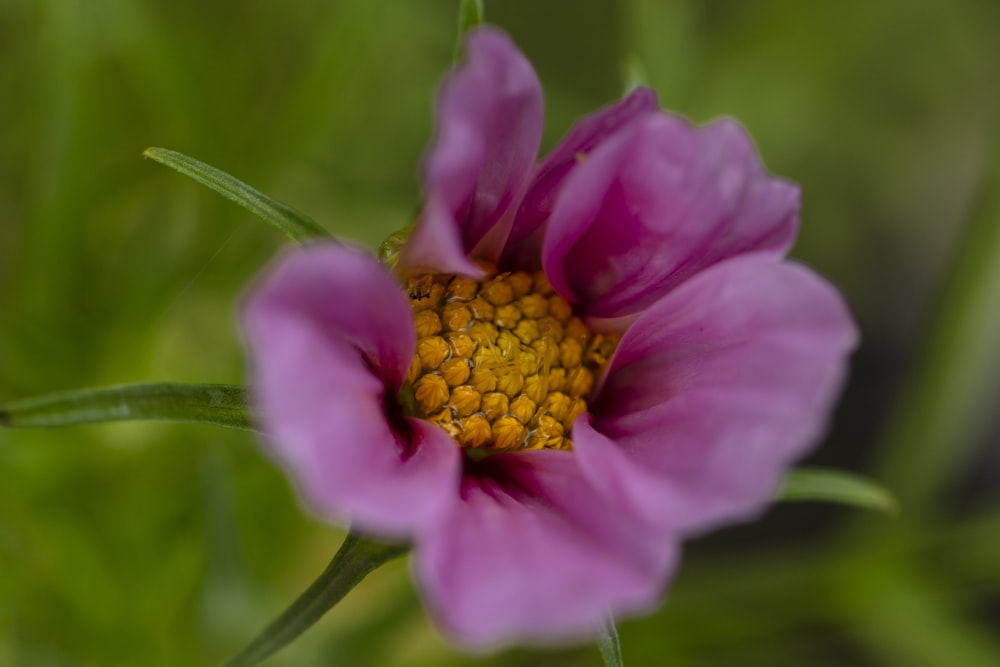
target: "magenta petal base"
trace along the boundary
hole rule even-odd
[[[468,646],[489,647],[505,636],[542,641],[555,637],[591,638],[612,610],[622,613],[642,612],[655,606],[676,556],[668,541],[651,540],[643,525],[609,507],[598,494],[591,493],[570,452],[536,452],[517,455],[503,455],[468,465],[459,493],[438,527],[418,540],[415,558],[415,570],[432,611],[448,634]]]

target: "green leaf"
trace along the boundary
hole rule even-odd
[[[606,667],[623,667],[623,660],[619,637],[613,618],[609,616],[606,623],[605,628],[599,637],[598,642],[598,646],[604,663]]]
[[[99,422],[134,420],[156,420],[205,423],[240,429],[253,429],[248,411],[246,390],[239,386],[211,384],[198,385],[169,383],[122,385],[62,392],[16,401],[0,406],[0,426],[13,427],[54,427]]]
[[[197,181],[243,207],[270,224],[294,241],[302,243],[317,239],[330,239],[330,234],[312,219],[287,205],[272,199],[243,182],[220,170],[181,153],[167,149],[154,147],[146,149],[143,155],[169,167]]]
[[[381,565],[404,554],[409,550],[409,546],[398,544],[385,544],[368,540],[351,531],[347,536],[331,562],[323,572],[298,599],[239,654],[227,663],[227,667],[250,667],[258,664],[293,640],[314,624],[368,574]]]
[[[483,0],[460,0],[458,23],[458,32],[454,58],[456,62],[462,58],[464,51],[464,42],[465,36],[468,31],[477,27],[484,23],[484,13]]]
[[[816,501],[837,503],[867,509],[877,510],[889,514],[894,514],[899,511],[897,501],[891,493],[873,480],[848,472],[833,469],[804,467],[791,470],[785,478],[783,486],[776,497],[780,501]]]

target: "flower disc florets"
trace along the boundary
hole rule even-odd
[[[418,348],[406,378],[412,387],[416,406],[425,418],[445,429],[461,445],[479,450],[571,449],[570,429],[576,417],[587,411],[587,401],[597,378],[617,344],[617,337],[594,333],[572,310],[570,303],[555,293],[543,273],[511,272],[491,275],[479,282],[458,275],[425,274],[408,281],[408,292],[414,313]]]

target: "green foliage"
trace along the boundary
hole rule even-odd
[[[232,428],[252,429],[245,388],[226,385],[191,385],[172,383],[156,383],[116,386],[63,392],[0,404],[0,427],[51,427],[115,421],[149,420],[203,423]]]
[[[301,243],[316,239],[329,238],[329,234],[313,220],[289,206],[274,200],[221,170],[178,152],[162,148],[154,148],[145,149],[143,155],[169,167],[193,179],[246,209],[274,227],[292,240]]]
[[[857,475],[834,469],[808,468],[803,467],[789,471],[778,494],[778,499],[785,501],[815,501],[835,503],[859,508],[876,510],[894,515],[898,510],[897,502],[890,492],[873,481]]]

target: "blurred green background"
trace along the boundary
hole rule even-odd
[[[620,625],[627,666],[992,666],[1000,664],[1000,386],[1000,4],[992,0],[687,0],[495,0],[486,4],[487,18],[510,31],[538,68],[547,98],[546,145],[551,147],[575,117],[619,96],[625,62],[637,56],[665,106],[700,122],[725,114],[739,118],[752,133],[769,168],[804,187],[803,229],[794,254],[842,286],[863,330],[864,342],[830,436],[811,461],[859,470],[885,481],[900,497],[904,512],[894,519],[816,505],[780,505],[760,521],[693,542],[660,613]],[[235,315],[247,285],[285,240],[251,215],[140,155],[147,146],[166,146],[198,157],[305,211],[336,233],[372,245],[410,220],[418,197],[416,169],[430,133],[432,95],[453,53],[457,1],[319,0],[0,0],[0,402],[61,389],[137,381],[242,382],[245,365]],[[248,435],[208,427],[136,423],[0,433],[0,666],[214,665],[236,651],[319,574],[342,534],[303,515],[282,476]],[[597,649],[513,650],[482,658],[455,653],[430,628],[403,561],[377,571],[310,632],[268,665],[600,665]]]

